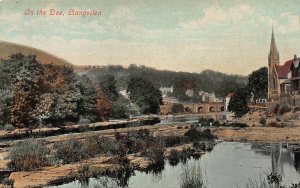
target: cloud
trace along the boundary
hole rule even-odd
[[[227,10],[225,10],[216,5],[213,5],[203,10],[203,17],[199,19],[190,21],[184,23],[180,23],[179,26],[185,29],[193,29],[209,25],[209,24],[222,23],[226,21],[237,21],[242,20],[253,13],[252,7],[246,4],[242,4],[231,7]]]
[[[119,8],[118,6],[112,14],[111,13],[108,19],[108,23],[111,25],[119,24],[124,22],[132,22],[136,20],[136,16],[133,9],[131,9],[128,7],[123,6],[119,6]]]
[[[285,20],[285,24],[280,25],[279,28],[281,30],[278,30],[282,32],[291,31],[298,31],[300,28],[300,26],[299,17],[290,13],[283,13],[281,14],[281,18],[282,18]]]

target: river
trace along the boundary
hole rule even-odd
[[[217,144],[212,151],[205,154],[199,159],[189,159],[185,164],[181,163],[175,166],[173,166],[166,162],[163,170],[158,173],[148,173],[136,171],[134,175],[130,176],[127,182],[129,188],[173,188],[180,187],[180,178],[186,167],[196,166],[200,167],[204,178],[209,188],[233,188],[237,187],[244,188],[250,179],[258,182],[265,177],[265,173],[272,171],[280,173],[283,177],[283,185],[289,185],[300,181],[300,153],[294,153],[291,146],[284,147],[280,144],[241,143],[237,142],[222,142]],[[82,184],[76,181],[62,185],[54,186],[64,188],[82,187]],[[98,180],[94,178],[90,178],[89,184],[85,187],[95,187]]]

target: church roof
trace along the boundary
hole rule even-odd
[[[288,74],[289,74],[291,70],[290,71],[291,66],[294,62],[294,59],[291,60],[287,61],[286,61],[284,65],[276,65],[275,68],[278,75],[279,80],[280,79],[284,79],[288,78]]]

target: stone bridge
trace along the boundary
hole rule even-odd
[[[224,103],[222,102],[205,102],[201,103],[180,103],[183,107],[183,112],[190,113],[206,113],[219,112],[224,111]],[[166,104],[161,106],[161,113],[163,114],[167,114],[172,113],[172,109],[175,104],[171,103],[170,104]]]

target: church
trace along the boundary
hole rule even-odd
[[[272,27],[272,34],[271,39],[270,50],[268,58],[268,99],[271,101],[275,101],[279,100],[281,95],[290,93],[291,85],[290,81],[291,75],[291,67],[294,61],[294,59],[287,61],[282,65],[280,65],[280,58],[278,50],[276,44],[274,33],[274,29]]]

